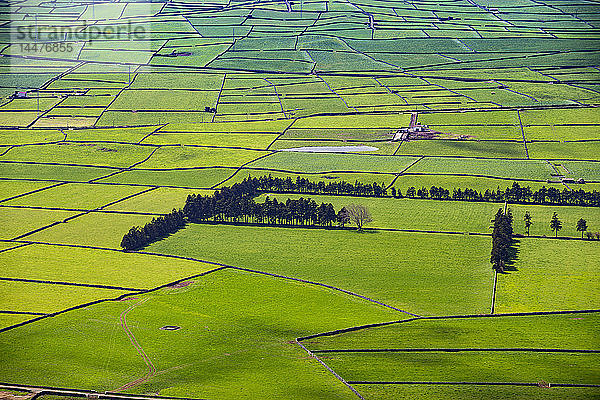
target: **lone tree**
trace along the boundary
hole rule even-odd
[[[581,236],[583,240],[584,231],[585,232],[588,230],[587,221],[582,218],[578,220],[577,225],[576,227],[577,231],[581,232]]]
[[[342,228],[346,223],[350,222],[350,217],[348,211],[346,207],[342,207],[339,212],[338,211],[336,218],[338,223]]]
[[[555,237],[557,237],[558,231],[562,229],[562,223],[559,219],[556,212],[554,212],[552,217],[551,220],[550,225],[551,229],[555,232]]]
[[[353,204],[346,207],[347,211],[350,221],[355,223],[357,226],[357,230],[360,232],[365,224],[372,222],[372,218],[370,213],[366,206],[360,205],[355,205]]]
[[[528,237],[530,234],[530,227],[532,224],[532,218],[529,212],[530,211],[526,211],[524,218],[524,221],[526,230]]]

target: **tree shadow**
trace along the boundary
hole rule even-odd
[[[520,252],[519,248],[520,246],[520,240],[513,238],[511,245],[508,249],[508,258],[505,264],[504,269],[504,273],[509,273],[514,271],[518,271],[515,265],[517,259]]]

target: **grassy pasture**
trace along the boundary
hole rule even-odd
[[[425,319],[366,329],[306,341],[307,347],[311,350],[336,349],[420,349],[453,348],[459,349],[470,348],[547,348],[597,350],[600,340],[593,330],[600,321],[600,317],[595,313],[577,314],[522,316],[513,316],[447,319],[429,320]]]
[[[387,381],[401,380],[405,381],[504,382],[528,382],[535,383],[542,380],[553,383],[597,383],[600,372],[598,362],[600,358],[599,354],[562,354],[558,353],[548,354],[519,352],[515,353],[491,352],[445,353],[425,352],[421,353],[354,354],[350,353],[338,354],[327,358],[326,363],[346,380]],[[447,368],[450,363],[453,367]]]
[[[318,202],[332,203],[336,209],[352,204],[362,204],[369,208],[374,220],[369,227],[386,228],[432,230],[480,233],[491,233],[490,221],[499,208],[503,207],[503,203],[481,203],[457,201],[443,201],[414,199],[372,198],[341,196],[268,194],[268,196],[284,202],[289,198],[309,197]],[[555,206],[525,205],[509,204],[514,217],[514,232],[520,234],[525,234],[523,218],[526,211],[530,212],[533,224],[530,228],[531,235],[553,235],[549,225],[553,212],[557,212],[564,225],[560,235],[579,237],[580,233],[576,231],[576,223],[581,218],[586,219],[590,230],[600,230],[600,209],[589,207]],[[259,202],[267,195],[261,195]]]
[[[214,193],[214,190],[185,189],[172,188],[159,188],[155,190],[123,201],[105,208],[107,210],[129,211],[159,213],[168,213],[174,208],[182,208],[186,199],[189,194],[201,194],[205,195]]]
[[[17,181],[4,180],[0,180],[0,190],[1,196],[0,201],[15,196],[35,190],[43,188],[52,185],[49,183],[45,182]],[[1,203],[6,204],[5,201]]]
[[[535,387],[505,387],[500,388],[492,386],[439,385],[353,385],[366,399],[371,400],[401,399],[406,400],[418,398],[437,399],[446,399],[450,398],[471,399],[508,400],[520,400],[526,398],[530,400],[577,400],[594,398],[599,392],[594,388],[572,388],[554,387],[550,389]]]
[[[416,140],[402,143],[397,154],[414,155],[441,156],[476,157],[505,158],[525,158],[525,150],[523,144],[518,142],[501,142],[479,141],[447,140]]]
[[[102,143],[65,143],[61,144],[53,144],[35,145],[12,148],[6,155],[0,157],[0,161],[37,162],[89,165],[94,166],[128,167],[136,162],[141,161],[149,155],[153,149],[147,147],[130,145]]]
[[[528,141],[544,140],[561,141],[569,140],[573,141],[582,140],[600,140],[600,131],[599,126],[595,125],[580,126],[566,125],[560,125],[544,126],[536,125],[534,126],[525,126],[524,129],[525,134]]]
[[[0,310],[28,312],[47,313],[55,312],[84,303],[106,298],[113,298],[125,293],[125,291],[109,289],[103,289],[73,286],[46,284],[23,282],[16,282],[0,281]]]
[[[341,231],[256,227],[217,226],[192,224],[187,228],[162,241],[148,247],[149,251],[190,256],[202,259],[273,272],[335,285],[418,314],[444,314],[474,312],[484,312],[489,308],[492,278],[489,263],[489,238],[483,237],[385,232],[358,234],[352,231]],[[227,243],[227,252],[222,251],[222,243]],[[439,262],[440,257],[447,261],[443,266]]]
[[[291,152],[278,152],[247,165],[250,168],[260,168],[275,169],[298,172],[310,172],[312,173],[334,171],[396,173],[401,171],[417,159],[416,157],[388,156],[383,156],[352,154],[311,153]]]
[[[37,316],[33,315],[14,314],[0,313],[0,329],[6,327],[14,325],[34,318]]]
[[[304,147],[338,147],[342,148],[334,150],[337,152],[368,154],[392,155],[398,147],[398,143],[388,142],[349,142],[340,140],[336,141],[331,140],[325,141],[311,141],[293,140],[277,139],[270,148],[270,150],[280,150]],[[368,146],[376,148],[376,150],[366,151],[358,151],[345,149],[343,148],[349,146]]]
[[[68,184],[48,189],[21,197],[3,203],[4,205],[13,206],[37,206],[50,207],[91,209],[97,208],[130,195],[141,192],[144,188],[135,187],[98,185],[79,183],[68,183]]]
[[[1,277],[44,280],[127,287],[137,289],[150,289],[166,283],[204,272],[212,268],[212,265],[191,261],[150,255],[81,248],[70,248],[66,252],[64,247],[51,245],[32,245],[0,253],[0,263],[3,273]]]
[[[279,279],[238,272],[222,271],[194,281],[189,287],[182,289],[167,289],[126,302],[111,302],[80,310],[10,332],[2,336],[0,345],[5,355],[0,363],[1,374],[13,380],[35,384],[43,381],[50,385],[64,384],[68,386],[94,388],[98,390],[113,389],[146,374],[146,368],[119,324],[119,314],[132,305],[141,301],[129,314],[127,320],[134,334],[161,373],[131,391],[135,393],[155,392],[166,395],[220,398],[252,398],[258,393],[267,398],[293,397],[311,399],[317,398],[350,399],[354,395],[291,341],[297,336],[351,325],[359,321],[378,321],[390,318],[395,313],[346,295],[338,295],[326,289]],[[158,330],[162,325],[182,325],[181,331],[171,332]],[[58,360],[69,360],[53,367],[54,372],[48,378],[46,370]],[[79,373],[74,374],[68,365],[80,365]],[[190,354],[190,359],[182,365],[181,354]],[[13,344],[26,342],[25,348]],[[15,368],[14,362],[21,363],[22,368]],[[33,356],[40,361],[30,362]]]
[[[539,240],[528,238],[522,238],[516,243],[517,257],[514,263],[515,271],[499,275],[496,299],[496,312],[510,312],[591,309],[597,308],[598,286],[594,284],[599,278],[598,267],[599,259],[598,242],[553,240]]]
[[[3,228],[0,234],[0,238],[5,239],[11,239],[52,223],[61,221],[68,217],[76,214],[75,212],[39,210],[29,209],[18,209],[0,208],[0,222]]]
[[[463,159],[451,158],[426,157],[417,163],[406,172],[411,173],[442,174],[456,175],[460,174],[471,175],[483,175],[491,177],[508,178],[520,178],[534,180],[545,180],[550,179],[552,170],[545,161],[539,160],[515,160],[485,159],[465,158]]]
[[[168,144],[200,145],[205,146],[240,147],[258,149],[265,149],[280,135],[274,134],[264,134],[256,133],[252,134],[220,133],[155,133],[143,141],[149,143],[161,145]]]
[[[215,148],[174,147],[170,146],[160,148],[146,161],[138,165],[137,168],[150,169],[175,168],[210,167],[238,167],[246,163],[268,154],[267,152],[239,149]]]
[[[40,232],[28,236],[27,239],[53,243],[74,244],[105,247],[118,249],[123,235],[133,226],[139,226],[149,222],[152,218],[148,216],[130,215],[123,215],[90,213]],[[36,210],[25,210],[28,211],[38,211]]]
[[[66,181],[72,181],[85,182],[106,175],[115,171],[114,169],[93,167],[78,167],[58,165],[48,165],[16,163],[4,163],[0,162],[0,175],[4,178],[12,179]]]
[[[542,142],[528,143],[527,145],[530,158],[543,159],[570,159],[591,160],[595,160],[595,154],[600,154],[600,141],[598,142],[549,142]]]
[[[236,172],[236,168],[208,168],[204,169],[170,170],[166,171],[148,170],[129,170],[99,181],[106,183],[126,184],[150,186],[178,186],[186,188],[209,188],[217,184],[231,176]]]
[[[12,145],[27,144],[49,142],[63,140],[64,136],[59,130],[0,130],[0,144]]]

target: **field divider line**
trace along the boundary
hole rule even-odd
[[[492,293],[491,305],[490,314],[494,314],[495,308],[495,303],[497,287],[498,274],[497,270],[494,270],[493,286]]]
[[[360,400],[365,400],[363,396],[349,383],[345,380],[330,367],[316,355],[304,346],[301,342],[296,339],[295,342],[312,358],[318,361],[322,365],[340,381],[354,393]]]
[[[117,290],[127,291],[142,292],[148,289],[140,289],[109,285],[93,284],[77,283],[62,281],[55,281],[43,280],[20,278],[14,278],[0,277],[0,281],[17,282],[29,283],[46,284],[56,285],[71,286],[85,287],[102,289]]]
[[[210,187],[212,188],[209,189],[215,189],[222,185],[231,179],[248,165],[252,163],[260,160],[269,156],[270,156],[276,152],[272,151],[270,153],[262,155],[239,166],[230,176],[218,183]]]
[[[271,146],[278,140],[285,135],[285,134],[294,124],[298,119],[299,118],[295,118],[275,139],[264,149],[266,150],[270,150]]]
[[[26,209],[33,210],[65,211],[76,212],[102,213],[111,214],[135,215],[152,216],[164,216],[164,213],[157,213],[145,212],[131,211],[109,210],[87,209],[73,208],[51,207],[36,206],[14,205],[4,205],[0,204],[0,208]]]
[[[156,368],[137,340],[127,324],[127,316],[129,312],[143,303],[147,302],[150,299],[146,298],[130,306],[120,314],[120,325],[125,332],[129,340],[143,360],[148,368],[148,372],[140,378],[125,384],[116,389],[117,392],[129,389],[148,380],[156,374]]]
[[[156,287],[151,289],[140,291],[125,293],[113,298],[105,298],[70,307],[66,309],[43,315],[11,326],[0,328],[0,333],[10,330],[35,322],[51,317],[57,316],[68,312],[73,311],[109,301],[120,301],[130,296],[141,295],[151,293],[182,282],[188,280],[204,276],[227,268],[228,267],[221,267],[213,269],[201,273],[179,279]],[[108,249],[121,252],[120,250],[112,249]],[[0,386],[4,384],[0,382]]]
[[[211,118],[211,123],[214,123],[214,120],[218,111],[219,104],[223,89],[224,89],[224,85],[227,78],[227,74],[226,72],[223,76],[222,84],[219,91],[218,96],[216,100],[215,107],[216,112],[214,113],[213,114]]]
[[[428,352],[449,352],[453,353],[460,352],[524,352],[547,353],[592,353],[590,354],[600,353],[600,350],[574,349],[540,348],[397,348],[387,349],[383,348],[381,349],[334,349],[312,350],[313,353],[321,354],[332,353],[375,353]]]
[[[19,315],[34,315],[41,316],[48,315],[48,313],[32,312],[20,311],[4,310],[0,310],[0,314]]]
[[[36,391],[41,395],[60,395],[58,396],[72,395],[84,398],[91,394],[98,399],[117,400],[207,400],[205,399],[180,397],[136,394],[126,394],[107,391],[103,393],[88,389],[78,389],[57,387],[45,386],[38,386],[22,384],[13,384],[0,382],[0,388],[5,389],[23,391]]]
[[[528,150],[526,138],[524,131],[523,125],[521,119],[520,112],[517,108],[517,114],[519,122],[523,140],[524,147],[527,159],[530,159],[528,152]]]
[[[12,250],[14,250],[31,245],[32,244],[24,243],[15,246],[0,250],[0,253],[3,253]]]
[[[67,223],[72,220],[85,215],[92,213],[92,212],[101,210],[106,207],[110,206],[134,197],[157,189],[157,187],[152,187],[147,189],[133,194],[109,203],[91,210],[85,211],[68,217],[60,221],[56,221],[49,224],[25,233],[12,239],[13,240],[18,240],[31,235],[50,228],[63,223]]]
[[[401,385],[461,385],[484,386],[534,386],[539,387],[541,383],[533,382],[477,382],[459,381],[455,382],[441,381],[348,381],[349,384],[362,384]],[[600,384],[580,384],[558,383],[550,383],[551,387],[595,388],[600,386]]]
[[[389,305],[384,303],[359,294],[327,284],[306,280],[304,279],[291,277],[279,274],[272,273],[256,270],[241,267],[229,266],[229,268],[242,271],[265,275],[299,282],[323,287],[344,293],[349,295],[354,296],[375,304],[416,317],[420,317],[417,315],[409,312]]]

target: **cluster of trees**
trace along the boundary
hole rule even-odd
[[[173,209],[171,213],[153,219],[143,227],[133,227],[123,236],[121,243],[121,247],[126,250],[134,250],[139,249],[157,240],[175,232],[186,225],[186,220],[182,211]]]
[[[258,203],[251,197],[246,195],[238,196],[226,196],[223,191],[218,191],[212,196],[189,195],[183,209],[185,216],[192,222],[235,222],[288,225],[311,225],[330,226],[338,220],[338,214],[331,203],[322,203],[318,205],[314,200],[301,198],[296,200],[288,199],[284,202],[280,202],[276,199],[266,198],[264,202]]]
[[[513,241],[512,237],[513,233],[513,229],[512,225],[513,221],[513,217],[510,209],[505,212],[500,208],[493,219],[492,246],[490,261],[492,264],[492,268],[498,272],[504,272],[506,264],[510,258],[510,251]]]
[[[535,192],[528,186],[521,186],[518,182],[513,182],[512,186],[502,189],[480,191],[469,188],[456,188],[451,191],[443,187],[432,186],[419,188],[409,186],[404,196],[401,191],[393,187],[390,190],[391,196],[397,198],[407,197],[412,198],[446,200],[491,202],[504,202],[552,205],[600,206],[600,191],[570,190],[566,188],[560,190],[552,187],[548,188],[544,186]],[[388,196],[388,191],[383,183],[364,184],[358,181],[351,183],[345,181],[325,182],[313,182],[308,179],[299,177],[295,179],[274,177],[269,175],[258,178],[247,177],[243,182],[251,184],[258,192],[291,193],[300,193],[383,197]]]
[[[566,188],[561,190],[552,187],[548,188],[544,186],[536,191],[534,191],[528,186],[524,187],[519,185],[517,182],[513,182],[512,186],[505,189],[478,191],[470,188],[460,189],[453,189],[452,193],[446,188],[433,186],[429,189],[424,187],[419,189],[412,187],[408,188],[406,192],[406,197],[413,198],[445,200],[453,200],[487,202],[504,202],[538,204],[547,205],[561,205],[600,206],[600,192],[595,190],[590,193],[581,189],[577,190],[570,190]],[[398,191],[392,188],[391,192],[392,196],[400,198],[403,195]]]
[[[262,192],[326,194],[338,195],[342,194],[346,195],[376,197],[383,197],[388,194],[384,183],[380,184],[376,183],[370,184],[366,184],[356,181],[352,183],[341,181],[327,183],[323,181],[315,182],[305,178],[297,177],[294,181],[291,177],[283,178],[274,177],[270,175],[257,178],[248,177],[243,181],[250,181],[256,189]]]
[[[600,240],[600,232],[593,233],[591,232],[587,232],[588,228],[587,221],[581,217],[576,224],[576,230],[581,233],[582,240],[585,232],[587,239],[594,239]],[[562,230],[563,225],[556,212],[554,212],[551,218],[550,223],[550,229],[555,233],[555,237],[557,237],[558,231]],[[532,218],[529,212],[530,211],[526,211],[524,218],[524,224],[528,237],[530,233],[530,228],[532,224]]]

